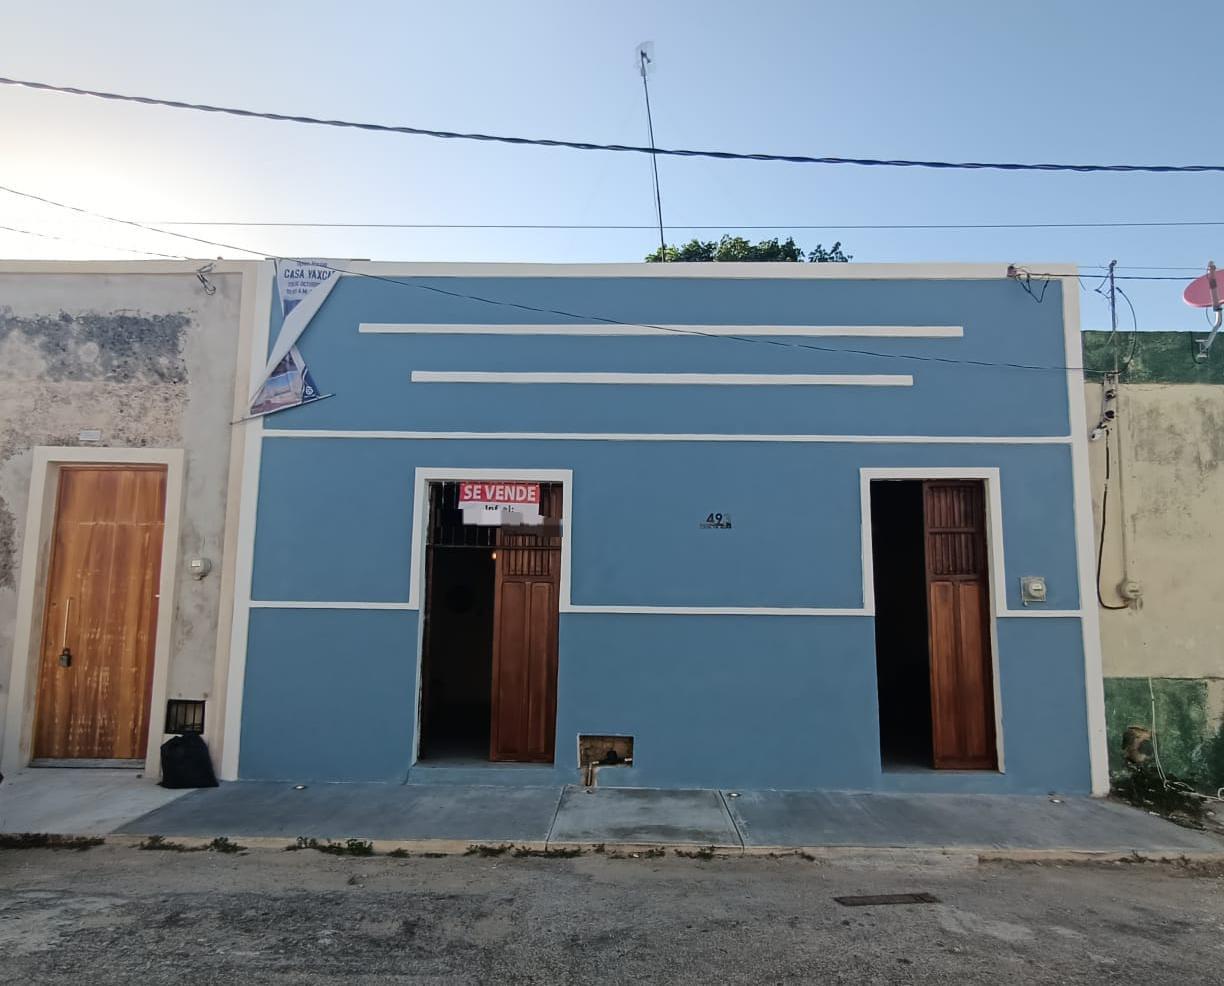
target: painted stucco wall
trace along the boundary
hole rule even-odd
[[[100,265],[98,274],[81,264],[39,264],[26,271],[13,263],[0,265],[0,734],[3,738],[17,614],[17,597],[34,446],[149,447],[186,450],[184,510],[178,536],[183,570],[178,573],[168,690],[169,697],[198,698],[211,696],[220,599],[233,395],[243,274],[220,273],[209,276],[216,293],[209,296],[189,268],[170,273],[121,272],[115,265]],[[200,582],[185,571],[186,559],[201,555],[213,560],[214,573]],[[80,431],[100,430],[101,442],[81,443]],[[155,722],[165,709],[152,709]]]
[[[1152,676],[1157,705],[1157,737],[1167,769],[1218,787],[1224,780],[1224,694],[1224,391],[1215,366],[1195,366],[1189,334],[1163,333],[1151,340],[1140,337],[1140,361],[1118,390],[1116,441],[1111,447],[1111,477],[1101,579],[1103,599],[1112,606],[1123,603],[1116,589],[1125,576],[1142,586],[1141,604],[1124,610],[1101,610],[1101,630],[1112,767],[1121,768],[1121,731],[1129,725],[1153,726],[1147,678]],[[1105,467],[1105,443],[1090,443],[1095,511],[1099,535]],[[1101,409],[1101,384],[1091,381],[1085,386],[1089,423],[1096,421]],[[1153,382],[1129,383],[1130,376]]]
[[[999,273],[991,280],[540,277],[347,278],[339,282],[299,343],[320,387],[338,396],[268,418],[262,432],[238,773],[248,778],[417,780],[441,775],[412,765],[420,614],[408,606],[415,469],[572,469],[572,605],[638,607],[811,607],[849,611],[832,616],[561,613],[556,768],[473,768],[464,779],[528,783],[577,780],[577,733],[633,733],[636,766],[602,773],[600,784],[1003,791],[1088,790],[1090,783],[1084,649],[1079,616],[1033,618],[1020,607],[1019,575],[1042,574],[1050,585],[1048,608],[1077,613],[1079,603],[1061,284],[1051,284],[1041,305]],[[1006,768],[1004,773],[884,773],[880,766],[873,617],[864,609],[860,468],[999,468],[1007,614],[997,624]],[[815,339],[809,348],[696,337],[487,336],[362,334],[361,322],[567,324],[567,310],[643,324],[892,325],[964,326],[964,339]],[[913,387],[655,387],[418,384],[409,375],[417,370],[912,373]],[[715,510],[734,517],[731,531],[700,530],[699,521]],[[801,435],[862,435],[865,441],[801,441]],[[598,436],[645,432],[664,440],[606,440]],[[693,434],[745,436],[744,440],[675,440]],[[965,435],[999,437],[1004,441],[940,441]],[[562,432],[553,438],[477,437]],[[879,439],[900,435],[935,439],[902,443]]]

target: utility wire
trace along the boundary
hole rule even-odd
[[[1172,220],[1168,221],[1128,221],[1044,223],[918,224],[825,224],[821,225],[788,223],[770,224],[680,224],[669,221],[668,226],[674,230],[815,231],[855,231],[1064,229],[1190,227],[1224,227],[1224,220]],[[657,229],[657,224],[574,223],[436,223],[215,220],[176,220],[150,219],[145,222],[168,226],[325,228],[396,229],[558,230],[636,231]],[[1143,269],[1187,269],[1183,267],[1170,268],[1147,267]]]
[[[277,259],[277,255],[230,243],[203,238],[158,227],[148,223],[107,215],[0,184],[0,191],[20,197],[92,217],[126,225],[162,235],[188,240],[199,244],[251,254],[257,256]],[[1117,275],[1118,280],[1184,281],[1186,276]],[[1032,272],[1022,268],[1016,268],[1020,274],[1030,278],[1057,279],[1066,275],[1050,272]],[[171,259],[199,259],[181,255],[158,254],[150,251],[150,255],[167,257]],[[1177,269],[1173,268],[1134,268],[1139,269]],[[30,232],[14,228],[13,232]],[[36,235],[50,236],[46,234],[30,233]],[[205,222],[197,225],[212,225]],[[278,259],[293,259],[285,256]],[[1091,269],[1106,269],[1095,266]],[[238,225],[226,223],[221,225]]]
[[[48,92],[242,117],[312,125],[448,139],[499,143],[523,146],[557,147],[588,151],[622,152],[712,159],[877,167],[971,170],[1032,171],[1090,173],[1099,172],[1182,173],[1224,173],[1224,165],[1208,164],[1180,165],[1031,163],[884,159],[672,148],[655,148],[643,146],[440,130],[404,125],[393,125],[305,116],[117,93],[0,77],[0,84]]]
[[[107,249],[112,249],[166,259],[177,260],[187,260],[194,259],[181,255],[174,255],[141,249],[125,247],[112,244],[103,244],[81,238],[69,236],[64,236],[14,227],[6,225],[0,225],[0,230],[28,236],[67,242],[75,242]]]
[[[353,275],[469,301],[541,314],[550,314],[574,320],[646,328],[675,334],[807,350],[836,355],[856,355],[885,359],[901,359],[929,363],[1063,372],[1104,373],[1108,371],[1084,367],[980,360],[902,353],[889,353],[853,348],[841,348],[755,337],[709,333],[698,330],[650,323],[625,321],[609,317],[502,300],[451,290],[428,284],[360,271],[351,271],[325,263],[260,251],[249,247],[211,240],[159,228],[132,220],[112,216],[31,193],[0,185],[0,191],[84,215],[214,247],[239,251],[268,259],[315,264],[336,273]],[[1065,275],[1035,274],[1019,268],[1022,276],[1055,279]]]

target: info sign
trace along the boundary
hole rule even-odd
[[[544,520],[540,512],[540,483],[508,481],[477,481],[459,482],[458,504],[464,515],[464,523],[482,526],[494,526],[510,524],[540,525]]]

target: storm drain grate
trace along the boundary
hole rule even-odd
[[[935,904],[940,903],[939,899],[928,893],[901,893],[855,896],[842,896],[833,898],[837,903],[849,907],[881,905],[926,904]]]

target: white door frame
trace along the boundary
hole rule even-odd
[[[985,506],[989,615],[997,768],[998,773],[1005,773],[1003,719],[997,624],[999,616],[1038,615],[1033,613],[1019,613],[1007,610],[1007,603],[1003,548],[1003,527],[1000,471],[999,467],[882,467],[860,469],[862,508],[862,545],[864,573],[864,591],[871,593],[867,607],[875,616],[873,540],[870,492],[872,481],[907,480],[981,480],[985,487]],[[1054,611],[1048,611],[1040,615],[1053,615]],[[1058,610],[1057,615],[1068,615]]]
[[[180,530],[184,490],[185,455],[182,449],[71,447],[35,447],[22,553],[12,665],[10,672],[2,767],[5,773],[26,767],[31,761],[46,596],[61,467],[67,465],[160,465],[166,467],[166,491],[158,605],[153,662],[153,674],[144,775],[151,783],[159,779],[172,629],[175,614]]]
[[[424,606],[423,602],[427,530],[429,519],[429,486],[433,483],[483,479],[562,483],[562,522],[561,569],[558,593],[559,613],[568,611],[570,599],[571,531],[572,527],[572,469],[536,469],[419,467],[415,470],[413,500],[412,543],[408,608],[418,611],[416,657],[416,679],[414,693],[415,718],[411,764],[415,767],[419,761],[421,732],[421,701],[422,697]]]

